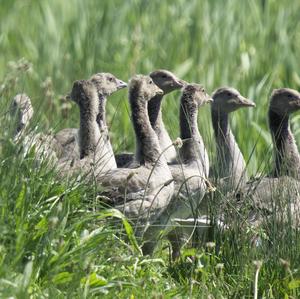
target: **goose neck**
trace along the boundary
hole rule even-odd
[[[99,110],[97,116],[97,122],[99,126],[100,130],[101,131],[105,131],[107,130],[106,115],[106,102],[107,100],[105,96],[101,94],[98,95],[99,105]]]
[[[235,183],[239,182],[242,178],[246,180],[247,178],[245,171],[246,165],[243,156],[232,132],[230,128],[229,119],[229,114],[224,112],[217,109],[212,109],[212,120],[215,138],[216,140],[216,164],[214,170],[219,178],[225,178],[229,177],[231,181]]]
[[[182,139],[195,138],[197,138],[199,134],[197,121],[198,113],[198,108],[191,99],[191,95],[184,95],[181,97],[180,114],[179,116],[180,120],[180,135]]]
[[[213,109],[211,110],[212,116],[212,120],[215,137],[218,139],[226,139],[227,135],[229,135],[230,131],[229,121],[228,117],[228,113],[223,112],[219,110]]]
[[[95,153],[96,148],[99,141],[100,134],[99,129],[97,122],[97,118],[98,108],[97,106],[92,104],[92,100],[90,105],[86,107],[79,106],[80,110],[80,121],[79,136],[80,158],[81,159],[87,156],[92,153]]]
[[[149,118],[152,128],[156,131],[160,128],[162,123],[163,123],[162,119],[161,106],[163,95],[156,95],[149,101],[148,106],[148,114]]]
[[[269,126],[271,133],[274,146],[275,166],[274,175],[276,176],[289,175],[296,178],[300,178],[300,157],[297,146],[290,128],[289,119],[289,115],[280,115],[273,111],[274,110],[269,109],[269,115],[268,113],[269,121]]]
[[[198,107],[194,106],[194,104],[190,104],[188,100],[182,97],[181,101],[180,112],[180,136],[183,141],[183,145],[180,149],[180,156],[184,163],[189,163],[195,161],[201,160],[203,166],[205,167],[204,162],[202,162],[207,160],[207,155],[203,141],[203,140],[199,132],[197,119],[198,115]]]
[[[136,137],[136,160],[141,164],[153,164],[159,161],[163,161],[163,159],[160,155],[160,149],[159,145],[158,138],[151,126],[148,116],[148,107],[147,102],[141,95],[137,94],[132,94],[130,97],[130,101],[132,116],[133,125]]]

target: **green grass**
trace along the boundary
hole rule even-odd
[[[157,68],[168,68],[184,80],[202,83],[210,93],[221,85],[231,85],[256,102],[257,108],[238,111],[232,117],[232,127],[242,151],[247,159],[252,154],[249,164],[249,174],[255,174],[264,170],[265,161],[270,159],[271,151],[266,119],[268,96],[273,88],[284,87],[299,89],[300,83],[300,28],[299,17],[300,3],[271,0],[226,1],[208,0],[199,1],[169,0],[165,1],[121,0],[81,1],[37,0],[2,0],[0,8],[0,102],[2,127],[0,131],[1,144],[0,195],[0,297],[35,298],[89,298],[105,296],[109,298],[168,298],[172,297],[209,298],[253,298],[253,287],[255,268],[252,261],[263,260],[259,278],[259,295],[264,298],[296,298],[300,296],[300,281],[299,231],[291,231],[290,227],[274,227],[270,239],[257,249],[250,248],[249,244],[252,234],[240,229],[241,220],[236,216],[236,227],[226,234],[219,234],[218,229],[213,240],[217,246],[213,249],[202,247],[186,253],[194,256],[193,260],[187,258],[170,266],[168,259],[168,250],[161,246],[153,258],[142,257],[136,249],[134,240],[126,221],[117,214],[109,214],[100,204],[93,187],[76,182],[57,181],[54,173],[42,165],[39,169],[35,168],[32,154],[23,157],[20,147],[13,144],[9,137],[13,125],[7,114],[10,100],[16,93],[25,92],[31,97],[36,112],[33,127],[37,125],[37,130],[57,130],[61,128],[78,126],[78,107],[61,99],[70,90],[73,80],[90,77],[94,72],[108,71],[126,81],[135,73],[148,73]],[[112,143],[116,151],[133,150],[134,144],[133,133],[129,117],[126,91],[120,91],[109,99],[107,110]],[[168,129],[174,140],[178,135],[178,105],[179,93],[173,93],[164,102],[164,118]],[[199,126],[213,161],[214,149],[208,107],[199,114]],[[299,116],[295,116],[291,121],[298,141],[300,131]],[[119,228],[127,227],[127,237]],[[280,258],[288,261],[290,265],[280,262]]]

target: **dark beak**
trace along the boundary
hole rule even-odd
[[[297,106],[300,107],[300,95],[297,99]]]
[[[177,79],[176,81],[176,85],[180,88],[181,88],[187,85],[189,83],[185,81],[180,79]]]
[[[254,102],[242,96],[239,96],[239,98],[241,106],[246,107],[255,107],[256,105]]]
[[[117,89],[120,90],[118,89],[122,89],[126,87],[127,87],[127,83],[123,82],[122,80],[118,80]]]
[[[206,102],[211,104],[211,102],[212,104],[214,100],[213,99],[210,95],[206,94]]]

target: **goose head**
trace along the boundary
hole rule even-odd
[[[276,89],[272,92],[270,100],[270,110],[271,110],[280,115],[288,115],[300,109],[300,93],[297,91],[293,89],[286,88],[282,88],[280,89]]]
[[[25,94],[19,94],[14,97],[14,98],[11,104],[10,110],[10,114],[15,117],[16,117],[18,122],[17,133],[19,132],[27,126],[33,116],[34,111],[31,102],[30,98]]]
[[[165,70],[156,70],[152,72],[149,75],[157,86],[162,90],[163,90],[164,94],[167,94],[175,90],[181,89],[186,83],[186,82],[182,80],[177,78],[174,74],[169,71]]]
[[[212,95],[213,100],[212,108],[213,110],[222,111],[226,113],[229,113],[243,107],[255,107],[255,103],[248,99],[242,96],[236,89],[228,87],[224,87],[217,89]]]
[[[136,75],[131,78],[131,79],[129,83],[129,91],[130,99],[138,99],[141,95],[143,100],[148,101],[152,98],[157,95],[163,95],[163,90],[162,90],[155,84],[150,76],[144,75]]]
[[[74,101],[80,108],[83,111],[93,111],[94,113],[98,113],[98,99],[96,86],[89,80],[78,80],[73,83],[72,91],[71,89],[70,95],[70,99]]]
[[[97,89],[97,91],[99,95],[108,96],[117,91],[126,87],[127,87],[127,83],[124,82],[113,75],[109,73],[98,73],[93,75],[90,79],[95,85]]]
[[[191,83],[186,85],[183,89],[182,94],[182,99],[187,106],[191,109],[195,110],[208,103],[212,103],[213,99],[207,94],[203,86],[199,84],[193,83]]]

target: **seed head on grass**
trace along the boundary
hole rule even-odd
[[[181,148],[183,146],[183,142],[181,138],[179,137],[177,137],[175,141],[173,143],[174,146],[178,148]]]
[[[216,244],[213,242],[207,242],[206,244],[206,248],[210,251],[212,251],[215,247]]]

